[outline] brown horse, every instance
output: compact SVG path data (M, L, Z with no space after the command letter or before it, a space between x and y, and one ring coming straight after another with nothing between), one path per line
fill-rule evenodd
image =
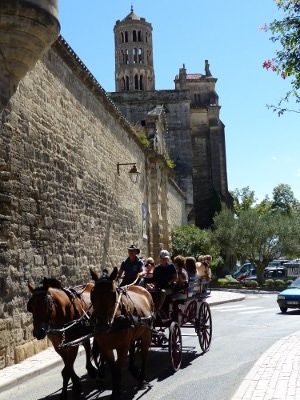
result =
M132 285L119 288L116 287L114 281L117 275L118 269L115 267L111 275L106 274L99 279L95 272L91 271L92 278L95 282L95 286L91 293L91 298L94 310L93 317L95 324L94 337L101 354L101 360L109 365L112 375L112 381L113 387L111 399L120 399L121 395L121 381L122 369L126 361L128 352L130 352L129 363L129 368L132 373L139 381L141 387L146 383L145 370L146 360L151 341L151 331L153 315L153 302L150 293L145 289L141 287ZM140 371L135 367L134 360L134 353L136 341L139 341L140 345L142 362ZM113 350L116 350L117 358L115 361Z
M67 388L70 378L73 384L73 391L81 393L81 387L80 380L74 370L74 364L78 351L78 346L71 346L67 348L60 347L62 344L67 343L80 338L87 334L84 324L76 323L84 318L90 310L90 294L93 287L93 283L71 289L64 289L58 280L44 278L42 285L35 288L28 282L28 286L32 296L28 302L27 306L27 310L33 314L33 335L36 339L41 340L47 335L53 345L55 350L61 357L64 363L64 367L62 371L63 385L61 399L67 399ZM95 378L97 373L91 362L91 348L89 340L83 343L86 353L86 368L90 376Z

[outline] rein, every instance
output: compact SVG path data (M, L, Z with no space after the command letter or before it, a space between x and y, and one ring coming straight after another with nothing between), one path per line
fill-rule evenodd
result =
M113 331L119 330L130 327L134 327L136 324L140 324L148 326L149 324L145 323L153 319L153 313L146 317L142 317L138 315L136 308L128 292L128 287L135 285L139 278L137 278L134 282L129 285L122 287L116 287L116 300L113 313L112 312L111 317L107 316L109 319L107 323L108 329L97 327L97 319L101 317L105 317L107 315L95 315L96 321L95 331L99 333L109 333ZM127 300L127 304L121 301L124 295ZM133 314L130 310L130 301L133 306ZM117 316L118 309L119 311L120 309L121 315ZM133 316L136 311L137 316Z

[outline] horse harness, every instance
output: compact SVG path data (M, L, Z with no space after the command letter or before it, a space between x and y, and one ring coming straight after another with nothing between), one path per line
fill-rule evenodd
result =
M90 319L89 309L91 305L87 306L87 305L80 293L78 293L75 289L69 288L60 288L67 296L70 301L71 306L73 307L78 317L78 319L69 322L65 324L60 328L50 328L54 326L52 321L53 317L53 309L56 304L56 300L55 299L48 289L42 288L38 288L33 294L27 305L27 310L32 313L32 308L31 304L35 297L40 296L44 296L47 306L48 312L48 316L46 321L47 329L47 334L62 334L63 338L66 330L71 328L75 325L78 325L83 318ZM83 313L81 315L77 306L76 301L78 298L82 304L82 309ZM86 305L87 313L84 309Z
M152 329L153 313L146 317L141 317L138 313L134 303L130 297L129 292L126 286L122 287L116 287L116 298L115 307L111 317L107 322L106 327L100 327L99 322L101 317L106 317L106 315L95 315L95 333L109 333L118 331L124 329L137 327L135 326L140 325L144 325ZM133 306L133 312L130 311L130 301ZM127 300L125 303L125 299Z

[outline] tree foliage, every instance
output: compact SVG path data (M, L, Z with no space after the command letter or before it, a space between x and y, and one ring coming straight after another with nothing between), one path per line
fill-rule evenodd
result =
M280 115L286 111L300 112L300 110L290 110L282 106L283 102L287 102L291 96L295 98L296 102L300 103L300 95L299 91L300 87L300 4L299 0L274 0L277 5L278 9L283 11L285 16L280 20L275 20L268 25L265 24L261 29L271 33L270 41L280 45L280 47L275 53L275 57L264 62L263 67L274 71L284 79L291 76L291 88L279 102L278 106L269 106Z
M241 260L248 260L252 263L256 263L257 267L258 280L261 284L264 279L264 270L268 263L274 259L291 254L298 254L300 251L300 223L299 214L290 215L284 214L278 211L261 214L254 208L242 210L237 217L230 216L230 210L224 210L215 217L214 222L213 238L223 251L235 255Z
M202 230L194 225L189 224L189 225L175 227L172 233L172 253L173 257L180 254L186 257L191 256L196 258L201 254L211 254L214 260L219 254L219 249L214 248L211 243L211 232L207 230Z
M234 208L235 213L238 215L240 211L250 209L255 204L256 200L255 196L255 192L249 189L249 186L248 186L241 189L235 189L234 191L230 192L234 200L233 206Z
M273 201L271 205L271 208L279 211L283 213L284 214L290 215L295 212L299 211L299 202L295 197L293 192L290 186L286 184L280 184L274 188L273 191Z

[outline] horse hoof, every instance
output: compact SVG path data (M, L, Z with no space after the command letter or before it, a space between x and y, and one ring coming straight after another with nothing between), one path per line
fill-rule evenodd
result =
M143 382L140 382L138 386L138 390L144 390L148 389L151 385L150 386L149 382L145 381L141 381Z

